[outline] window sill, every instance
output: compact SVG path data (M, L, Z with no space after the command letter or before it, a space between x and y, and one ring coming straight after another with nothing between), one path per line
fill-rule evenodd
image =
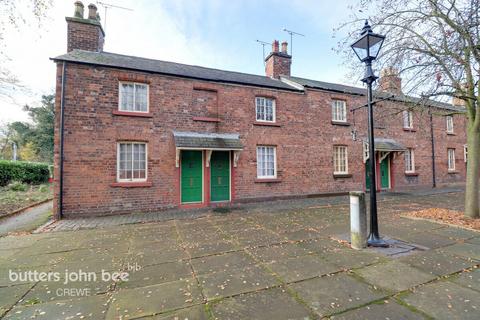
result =
M452 136L456 136L456 133L452 132L447 132L446 131L447 135Z
M221 122L221 119L217 118L209 117L192 117L193 121L208 122Z
M349 126L352 125L348 122L336 121L332 120L331 123L332 125L345 126Z
M334 173L333 176L335 179L338 178L351 178L352 176L352 174L346 173L343 174L339 173Z
M150 112L146 113L142 112L135 112L125 111L115 110L111 113L114 115L121 116L142 117L147 118L152 118L153 116Z
M253 124L257 126L268 126L277 127L281 127L281 125L275 122L267 122L255 121Z
M405 176L417 176L420 175L416 172L405 172Z
M410 128L403 128L403 131L410 132L416 132L416 129Z
M277 178L256 178L254 182L257 183L278 183L282 181L281 179Z
M448 174L459 174L459 171L453 170L448 170Z
M116 182L111 184L110 186L112 187L129 188L146 187L150 187L152 186L152 182L150 181L144 181L142 182Z

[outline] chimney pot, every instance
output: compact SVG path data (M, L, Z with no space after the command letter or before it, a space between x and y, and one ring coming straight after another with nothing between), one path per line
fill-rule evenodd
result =
M77 18L84 18L84 6L82 2L80 1L76 1L74 4L74 17Z
M281 50L282 53L288 54L288 43L285 41L283 41L281 45L282 45Z
M279 51L279 42L278 40L274 40L272 44L272 52L278 53Z
M97 7L93 4L89 4L88 7L89 10L88 19L95 20L97 20Z

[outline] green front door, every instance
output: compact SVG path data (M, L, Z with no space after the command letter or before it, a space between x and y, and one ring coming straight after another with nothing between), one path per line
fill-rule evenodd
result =
M381 184L381 188L384 189L389 189L390 187L389 167L389 157L386 157L380 164Z
M210 183L211 185L211 201L230 201L230 159L229 161L230 153L227 151L213 151L210 159L211 175Z
M187 203L202 202L203 194L203 180L202 151L181 150L181 203Z

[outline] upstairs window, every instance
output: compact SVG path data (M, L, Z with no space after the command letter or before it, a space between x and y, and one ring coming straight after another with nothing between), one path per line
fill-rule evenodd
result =
M332 103L332 121L337 122L345 122L347 121L346 112L346 102L341 100L333 100Z
M456 149L450 148L447 149L448 161L448 171L455 171L455 150Z
M345 146L334 146L333 153L334 170L334 174L348 174L348 162L347 147Z
M260 97L256 97L256 121L269 122L275 122L276 118L275 109L275 100L270 98Z
M134 142L122 142L118 143L117 158L117 181L121 182L136 181L145 181L147 177L147 147L146 143Z
M404 155L405 163L405 173L414 173L415 171L414 157L414 153L413 149L409 148L405 151Z
M450 116L446 116L446 129L447 133L453 133L454 131L454 129L453 116L449 115Z
M276 148L273 146L257 146L257 178L276 178Z
M411 111L405 110L407 111L403 111L403 128L408 129L412 129L413 127L413 112Z
M119 111L136 112L141 112L148 113L149 109L148 102L148 93L149 89L147 84L140 83L126 82L120 82L119 87Z

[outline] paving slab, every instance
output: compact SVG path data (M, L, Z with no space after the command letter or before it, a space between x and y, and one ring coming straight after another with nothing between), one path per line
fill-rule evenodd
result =
M364 283L345 273L344 273L303 281L289 285L288 286L296 292L301 300L305 301L317 314L323 317L348 309L356 307L385 297L386 293L380 290L374 288Z
M284 243L282 244L252 248L246 250L254 257L260 261L268 263L269 262L277 261L288 258L301 256L306 255L314 253L307 248L302 247L299 243Z
M445 227L443 228L437 229L432 231L432 233L435 233L448 238L459 240L465 240L480 236L480 232L477 231L477 232L458 227Z
M440 276L448 275L476 265L478 262L471 261L439 250L429 250L427 251L419 252L415 254L399 259L402 262L415 267L427 273Z
M147 267L147 266L188 259L189 258L188 254L185 250L177 248L170 249L166 248L163 250L155 250L150 251L144 250L136 252L132 252L124 256L123 261L124 263L135 264L139 265L142 267Z
M331 263L330 263L316 255L303 255L305 256L294 257L265 264L266 267L287 283L307 279L336 272L341 270L341 268Z
M331 317L331 320L403 320L407 319L412 320L427 320L421 313L412 311L406 307L399 304L391 300L387 300L380 303L375 303L356 309Z
M375 252L368 250L355 250L344 246L340 247L325 251L319 255L328 261L344 269L351 269L363 267L371 264L375 264L384 261L385 257Z
M114 294L107 313L106 319L131 318L146 316L150 316L165 312L192 306L202 302L202 298L200 290L195 280L193 278L189 280L183 280L145 287L130 289L123 289Z
M466 271L465 271L461 273L455 277L450 277L449 280L465 287L473 290L480 291L480 270L478 267L472 270Z
M410 305L424 312L435 319L444 320L476 320L480 318L480 300L478 296L478 292L468 289L447 281L438 281L418 288L412 293L400 298Z
M21 284L13 286L5 287L0 287L0 318L4 314L18 302L33 286L33 284Z
M210 300L218 298L231 296L243 293L251 292L275 286L280 284L277 279L263 268L259 266L250 266L252 267L240 269L232 268L230 270L217 272L198 276L199 283L202 286L204 295Z
M247 268L252 265L256 264L256 261L249 255L243 251L236 251L217 255L213 255L192 259L190 262L192 265L196 274L198 275L222 271L227 271L233 268L239 269L243 268Z
M432 232L427 232L408 233L397 236L401 239L408 242L422 246L427 248L432 249L438 248L454 244L456 243L456 241L447 237L436 234Z
M461 244L457 244L443 248L442 247L442 251L448 252L457 255L472 259L480 260L480 246L474 244L468 243L459 243Z
M288 294L284 288L272 288L274 289L264 290L254 293L240 295L232 298L224 299L212 306L212 311L215 319L220 319L241 320L245 319L254 320L268 320L297 319L302 320L313 319L311 312L307 307L301 304Z
M29 306L17 307L8 312L3 319L16 319L20 320L35 319L55 320L66 319L102 319L104 318L108 303L108 296L93 296L84 298L71 300L57 301Z
M194 243L185 245L185 249L192 258L200 257L228 252L234 251L238 251L240 249L237 245L230 241L219 241L212 243L201 243L203 242L192 244Z
M117 284L118 288L133 288L154 285L163 283L191 278L193 276L191 266L185 261L179 261L175 262L170 262L144 267L140 267L136 270L127 271L129 275L127 281L120 282Z
M140 319L161 320L210 320L209 313L207 313L205 305L201 304L202 305L198 305L170 312L165 313L150 317L145 317Z
M392 292L399 292L430 281L436 278L436 276L419 270L396 260L392 260L385 263L378 264L355 270L354 272L359 275L372 285L383 288Z

